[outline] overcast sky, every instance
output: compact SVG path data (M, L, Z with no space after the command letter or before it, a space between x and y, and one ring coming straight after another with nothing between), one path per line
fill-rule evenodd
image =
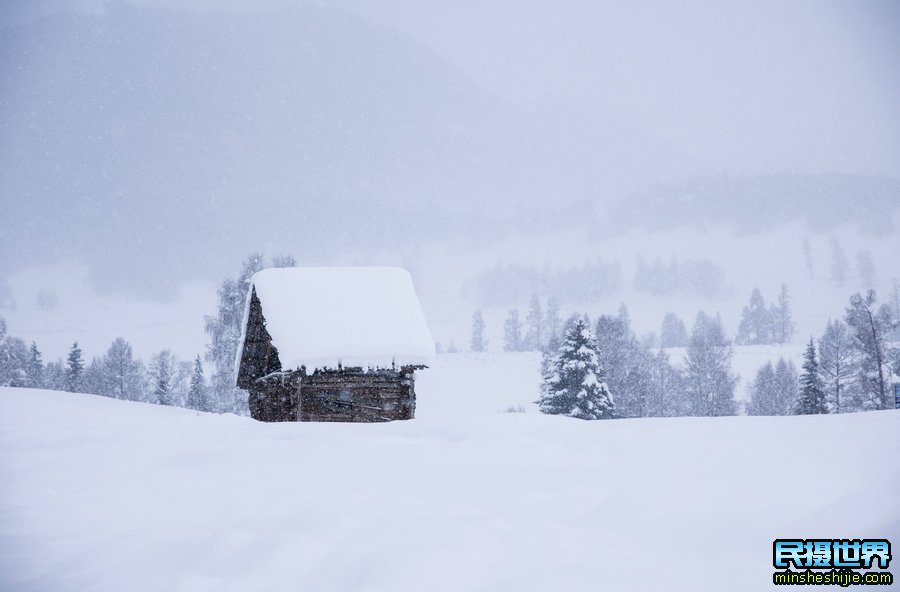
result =
M674 151L684 158L667 171L665 162L655 162L647 176L663 179L683 173L751 173L781 171L900 174L900 3L889 0L844 2L832 0L763 0L731 2L719 0L615 2L564 0L541 2L466 0L444 3L409 0L339 0L321 5L339 5L379 25L397 29L438 53L504 102L534 116L537 124L565 133L572 129L646 147L649 159ZM246 12L249 3L159 0L135 0L140 3L206 10L211 6ZM19 3L6 8L5 21L76 4L51 0L37 3ZM283 7L291 3L268 0L252 3L252 10ZM85 9L102 11L102 1L76 2Z

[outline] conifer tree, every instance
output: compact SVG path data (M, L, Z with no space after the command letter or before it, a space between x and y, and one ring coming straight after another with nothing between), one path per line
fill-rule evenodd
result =
M27 367L29 355L27 347L22 339L7 335L5 321L0 317L0 386L21 387L29 386L29 381L27 373Z
M529 311L526 317L526 334L525 338L524 349L531 351L541 351L544 345L544 321L542 307L538 295L534 294L531 299L529 305Z
M28 386L32 388L43 388L44 384L43 375L44 369L41 352L39 351L35 342L33 341L29 349L29 356L26 368L26 372L28 379Z
M508 312L508 316L504 324L504 351L522 351L523 347L522 332L522 324L519 318L518 310L514 308Z
M482 313L480 308L473 313L472 320L472 335L470 343L470 349L474 352L482 352L487 349L488 341L484 335L485 329L485 325Z
M171 406L175 404L175 398L172 387L173 362L170 350L164 350L152 358L151 367L151 374L154 384L154 394L155 402L160 405Z
M579 318L566 333L562 346L549 365L545 374L541 397L538 402L541 411L548 414L565 415L581 419L609 419L615 416L615 406L611 395L603 379L594 341L588 323Z
M67 358L67 364L65 374L65 387L68 392L80 392L84 370L84 363L81 350L78 346L77 340L71 348Z
M772 326L771 311L766 307L764 299L759 289L754 287L749 304L743 309L741 321L736 339L737 343L745 345L754 345L765 344L771 342Z
M821 378L819 374L819 369L814 342L811 336L804 354L803 371L800 378L800 394L793 411L795 415L826 414L828 410L826 399Z
M208 390L205 379L202 363L199 354L194 362L186 403L186 407L200 411L212 411Z

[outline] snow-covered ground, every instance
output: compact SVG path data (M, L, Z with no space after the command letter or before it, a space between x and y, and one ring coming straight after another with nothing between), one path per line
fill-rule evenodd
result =
M769 590L773 539L781 537L900 537L900 411L822 417L649 419L587 422L538 414L533 406L538 382L536 355L444 355L418 377L418 420L385 424L261 424L245 418L212 415L85 395L21 389L0 389L0 590L19 591L285 591L640 590ZM502 413L509 406L523 405L525 413Z

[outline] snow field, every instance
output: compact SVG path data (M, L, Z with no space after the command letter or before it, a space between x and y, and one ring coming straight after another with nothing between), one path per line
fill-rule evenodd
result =
M529 402L538 398L535 354L439 356L434 368L418 373L418 420L386 424L264 424L233 416L219 416L77 394L0 388L0 589L19 591L56 590L210 591L283 590L765 590L771 586L771 544L777 537L900 537L900 472L893 469L900 454L900 411L818 417L641 419L590 422L540 415ZM527 413L498 412L521 403Z

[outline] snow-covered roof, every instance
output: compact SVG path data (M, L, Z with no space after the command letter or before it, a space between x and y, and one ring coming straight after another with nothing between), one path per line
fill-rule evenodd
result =
M434 354L434 345L409 274L404 269L385 267L313 267L309 268L277 268L260 271L252 277L243 322L243 333L247 330L250 296L254 288L260 302L267 329L278 352L280 362L285 370L306 366L306 369L347 367L386 368L397 366L429 364ZM239 364L245 337L242 333L237 355Z

